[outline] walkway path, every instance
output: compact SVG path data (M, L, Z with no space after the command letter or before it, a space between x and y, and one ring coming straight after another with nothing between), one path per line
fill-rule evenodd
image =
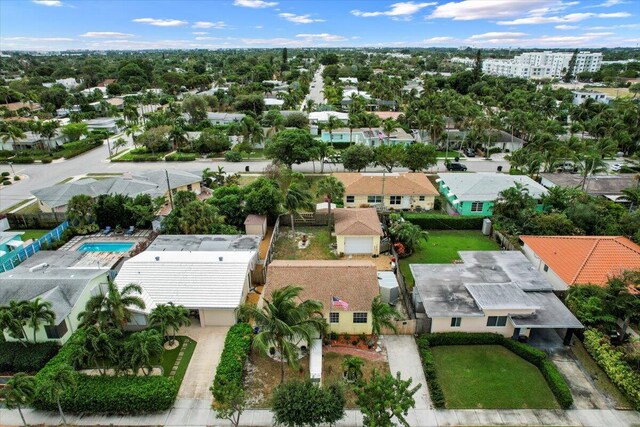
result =
M426 380L419 355L417 346L413 336L399 335L386 335L384 338L384 345L386 348L391 375L396 375L396 371L400 373L402 379L413 379L412 385L419 384L423 384L414 397L416 402L415 410L423 410L432 408Z
M538 426L629 427L640 425L640 413L631 411L598 410L435 410L411 410L407 419L411 426L420 427L459 426ZM95 425L136 426L230 426L229 421L217 419L215 412L211 410L209 401L184 399L178 400L172 410L144 416L87 416L83 417L67 415L68 424L87 426ZM249 410L244 412L241 418L240 426L260 426L269 427L273 425L272 414L267 410ZM32 425L58 425L62 421L56 412L35 411L27 408L24 412L26 421ZM23 425L17 410L0 409L0 426L18 426ZM343 420L336 425L342 427L362 427L362 416L359 411L349 410Z

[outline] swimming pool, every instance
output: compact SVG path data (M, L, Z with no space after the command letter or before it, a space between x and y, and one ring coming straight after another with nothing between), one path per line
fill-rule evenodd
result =
M127 252L132 249L135 243L131 242L88 242L83 244L76 250L83 252Z

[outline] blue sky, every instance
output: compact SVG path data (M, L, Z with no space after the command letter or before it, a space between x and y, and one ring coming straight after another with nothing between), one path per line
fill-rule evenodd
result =
M638 47L640 43L640 0L481 0L425 1L265 0L154 1L150 0L0 0L0 50L122 49L268 47L381 46L397 47L414 46L532 47Z

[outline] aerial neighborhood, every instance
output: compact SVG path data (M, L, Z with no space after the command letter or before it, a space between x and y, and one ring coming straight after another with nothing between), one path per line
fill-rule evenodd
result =
M178 19L140 18L135 8L108 12L90 2L38 1L2 4L0 79L0 425L386 426L640 426L640 96L640 51L612 32L600 33L603 48L587 33L564 45L569 36L532 36L515 31L544 19L546 23L628 20L627 1L585 2L588 13L572 3L501 1L462 0L446 3L329 2L309 13L315 3L238 0L214 5L237 19L203 21L214 4L193 15L197 2L146 2ZM344 14L355 29L377 22L380 29L414 27L420 12L440 31L419 44L359 42L360 37L302 31L299 26L333 26L331 32L348 33L329 19L329 13ZM93 31L71 38L53 30L82 9L104 23L111 12L130 21L121 31ZM47 38L22 36L11 21L29 13L51 33ZM290 36L265 39L254 17L273 15ZM478 19L497 31L465 36L439 35L473 31ZM560 35L579 30L580 26L557 24ZM635 35L638 24L622 23Z

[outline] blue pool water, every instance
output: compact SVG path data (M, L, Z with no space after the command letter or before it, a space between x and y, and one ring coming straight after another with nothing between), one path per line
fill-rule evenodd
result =
M91 242L89 243L84 243L76 250L83 252L126 252L132 249L134 242Z

